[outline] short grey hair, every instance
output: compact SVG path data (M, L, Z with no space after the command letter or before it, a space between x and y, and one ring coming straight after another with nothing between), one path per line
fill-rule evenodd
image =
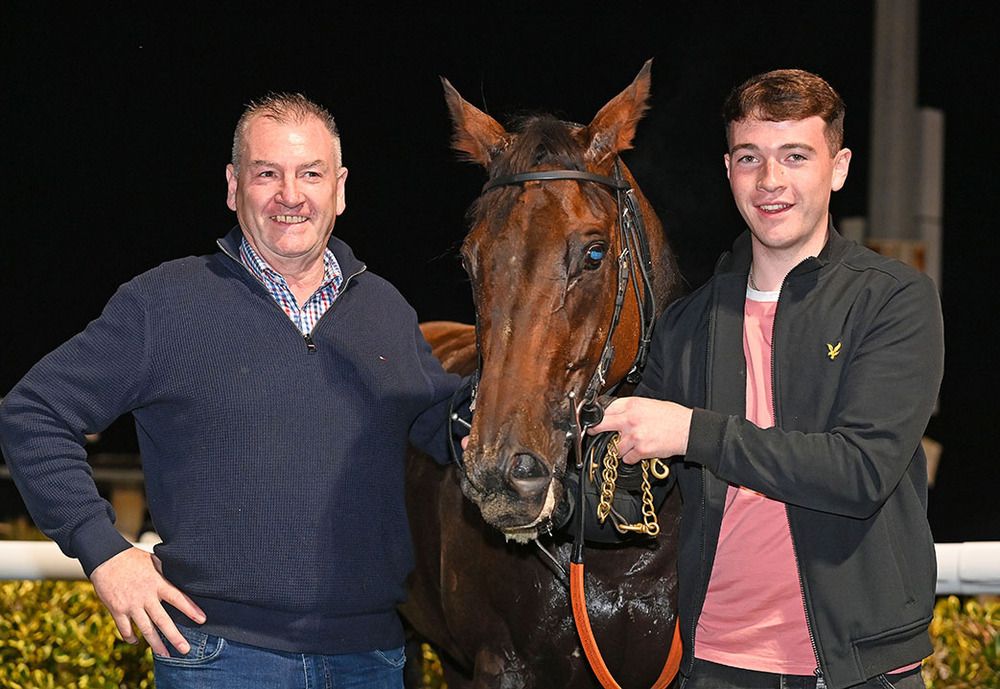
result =
M310 116L316 117L325 125L333 138L335 163L338 169L342 164L340 136L334 118L328 110L300 93L275 93L271 92L259 99L252 100L246 107L237 124L234 133L231 160L234 170L238 172L241 158L245 151L245 135L251 121L256 117L264 117L282 124L303 122Z

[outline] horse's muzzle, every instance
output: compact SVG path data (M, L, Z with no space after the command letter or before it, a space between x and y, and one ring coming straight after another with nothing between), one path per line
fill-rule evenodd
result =
M481 455L473 457L467 452L465 470L462 482L463 493L478 506L485 521L495 528L505 532L518 532L525 528L533 532L535 526L551 516L554 501L552 473L541 459L532 453L523 451L509 454L491 461Z

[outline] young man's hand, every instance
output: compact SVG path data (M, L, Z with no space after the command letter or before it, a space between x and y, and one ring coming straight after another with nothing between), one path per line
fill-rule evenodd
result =
M673 456L686 454L692 414L691 409L672 402L638 397L623 397L615 400L606 408L603 420L588 430L589 435L607 431L617 431L619 435L618 447L619 455L626 464L634 464L643 459L656 457L665 459Z

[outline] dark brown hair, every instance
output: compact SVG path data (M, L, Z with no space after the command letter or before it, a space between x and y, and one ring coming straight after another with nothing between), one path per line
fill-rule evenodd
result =
M822 78L812 73L797 69L782 69L756 75L731 91L723 106L723 116L728 141L730 124L752 118L767 121L801 120L813 116L820 116L826 123L825 134L832 156L843 146L845 105L838 93Z

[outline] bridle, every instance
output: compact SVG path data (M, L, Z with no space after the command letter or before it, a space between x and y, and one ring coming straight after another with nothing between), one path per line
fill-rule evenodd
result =
M606 375L614 356L613 338L621 317L628 283L633 285L640 315L641 329L639 344L633 365L624 379L633 384L637 383L647 358L656 311L652 290L652 259L642 214L638 208L634 189L622 175L620 159L615 158L612 178L585 171L567 169L519 173L495 178L487 182L482 189L483 194L498 187L516 185L532 181L572 180L595 183L613 190L615 194L620 245L618 264L617 290L614 309L598 365L579 404L580 409L591 411L597 397L606 384Z
M527 172L498 177L490 180L482 187L481 195L500 187L517 185L534 181L574 180L599 184L613 190L616 199L619 246L615 304L597 366L582 395L578 397L576 390L571 390L567 396L573 411L573 427L567 431L567 441L572 442L578 471L584 466L584 442L586 429L600 422L604 412L597 402L597 397L607 385L606 377L615 355L613 340L621 319L628 285L632 284L639 311L640 337L633 363L623 380L616 383L615 389L623 383L637 384L648 356L656 310L652 287L652 260L643 217L638 207L633 186L622 176L620 159L616 158L613 167L613 178L586 171L567 169ZM471 405L474 410L481 361L470 381L471 391L462 394L471 394ZM465 468L460 453L455 453L456 460L464 474ZM453 404L451 419L458 422Z
M591 630L584 589L584 568L585 492L583 488L587 471L584 446L586 429L599 423L603 417L603 409L596 400L607 385L607 374L615 355L613 340L622 315L628 284L632 284L639 311L640 339L632 366L622 381L615 382L612 393L624 382L637 384L648 356L656 310L652 287L652 259L642 215L638 208L634 189L622 175L620 159L615 158L612 178L585 171L565 169L519 173L490 179L481 190L482 195L496 188L538 181L572 180L600 184L614 191L616 201L619 243L618 268L614 308L597 367L580 398L573 389L566 395L573 410L573 427L567 431L567 441L572 443L579 475L579 488L573 526L575 530L570 566L570 592L575 624L586 656L600 683L607 689L620 689L604 662ZM679 628L675 628L670 653L653 689L662 689L672 681L679 669L681 653ZM481 359L468 385L453 396L450 423L459 422L467 426L456 411L456 403L460 395L472 394L470 410L474 410L481 364ZM535 544L560 571L561 566L536 538ZM465 469L461 454L453 449L453 454L463 474ZM477 317L476 331L479 342L479 325Z

